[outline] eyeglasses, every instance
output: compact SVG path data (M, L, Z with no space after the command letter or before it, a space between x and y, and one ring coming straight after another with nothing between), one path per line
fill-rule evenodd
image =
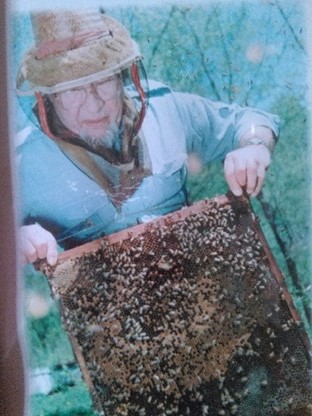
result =
M55 93L54 95L55 99L59 102L63 109L67 110L79 108L79 107L83 106L86 101L88 94L95 94L104 102L117 98L121 93L121 85L117 76L112 78L103 80L96 82L91 83L85 86L68 90L63 92Z

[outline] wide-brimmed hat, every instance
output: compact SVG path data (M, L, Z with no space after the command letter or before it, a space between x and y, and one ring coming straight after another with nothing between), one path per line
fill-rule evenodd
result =
M26 54L20 66L17 78L16 86L18 93L28 95L37 92L49 94L80 86L120 72L141 58L139 47L131 38L128 32L122 24L106 14L87 12L66 11L48 12L33 13L32 22L36 44Z

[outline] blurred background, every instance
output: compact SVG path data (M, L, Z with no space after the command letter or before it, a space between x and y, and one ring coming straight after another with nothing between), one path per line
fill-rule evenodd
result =
M122 22L141 46L148 77L165 82L177 90L201 94L211 99L257 107L278 114L281 119L281 133L262 193L252 200L252 205L289 288L307 331L311 337L312 282L311 277L311 169L309 108L307 79L308 73L307 32L304 2L296 0L266 0L240 1L230 2L226 1L178 3L157 1L146 7L134 1L110 8L105 1L98 7L102 12L106 12ZM93 415L89 396L66 335L62 329L57 304L52 298L46 279L29 265L25 270L24 290L27 325L28 360L31 392L31 416ZM216 162L189 175L189 193L192 202L227 192L227 187L223 177L222 162ZM13 11L11 18L11 33L12 83L16 72L17 64L25 50L33 43L28 11ZM30 123L15 99L14 104L14 123L17 146L24 138Z

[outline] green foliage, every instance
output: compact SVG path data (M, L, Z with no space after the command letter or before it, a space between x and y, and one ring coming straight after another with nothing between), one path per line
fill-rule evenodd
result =
M35 319L31 318L27 319L27 334L29 334L29 347L30 355L29 353L30 365L34 368L47 366L47 357L49 357L49 366L54 366L63 363L65 364L73 361L73 353L72 355L70 344L66 334L62 329L59 313L59 310L54 306L48 315L40 319Z
M310 320L312 311L311 294L311 173L310 167L311 155L308 143L308 113L302 97L294 92L290 95L280 97L276 104L276 111L280 114L283 121L280 139L276 147L273 160L263 193L263 202L270 206L270 219L281 240L282 250L285 256L288 268L287 282L297 304L302 315Z
M26 300L29 293L41 295L45 299L49 307L46 314L39 318L36 318L29 314L26 308L26 331L29 354L28 355L30 368L45 367L53 367L57 365L70 363L74 361L73 353L71 347L67 334L63 329L61 323L58 304L52 300L49 287L46 278L41 274L35 272L30 266L25 274L25 290ZM26 306L27 308L27 299Z
M82 384L68 388L49 396L43 395L39 395L32 397L31 404L31 415L34 416L94 416L94 413L91 409L91 399L85 385Z

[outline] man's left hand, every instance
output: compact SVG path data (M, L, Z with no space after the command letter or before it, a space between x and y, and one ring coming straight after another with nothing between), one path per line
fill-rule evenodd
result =
M248 194L252 196L258 196L264 181L265 173L271 162L271 156L270 152L266 146L262 144L257 144L255 145L251 145L229 152L226 157L224 163L224 172L226 180L230 188L234 195L238 196L242 195L244 188Z

